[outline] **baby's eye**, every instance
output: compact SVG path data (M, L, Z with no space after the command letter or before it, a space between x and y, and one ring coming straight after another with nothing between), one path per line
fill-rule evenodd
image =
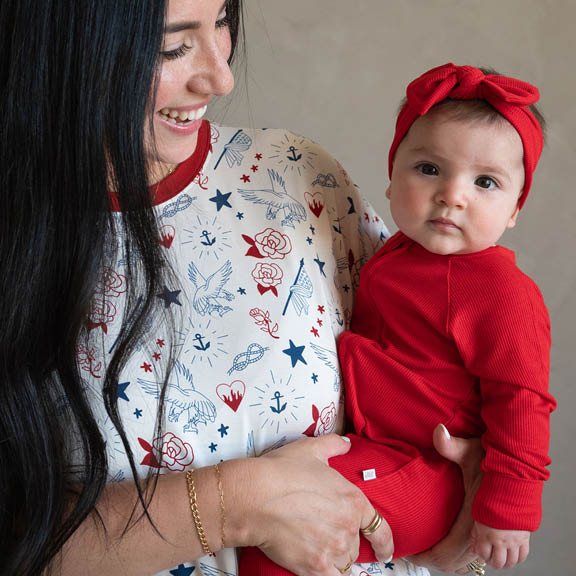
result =
M476 179L475 184L481 188L486 189L490 189L498 187L497 183L493 178L485 176L481 176Z
M425 164L421 164L417 167L418 171L425 175L435 176L439 174L439 172L437 168L433 165L428 163L423 163Z

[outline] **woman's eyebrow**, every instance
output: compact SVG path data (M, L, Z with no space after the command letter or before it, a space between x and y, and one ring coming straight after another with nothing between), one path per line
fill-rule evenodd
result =
M199 29L202 25L200 21L183 21L181 22L176 22L172 24L167 25L164 30L164 34L169 34L179 32L185 30L194 30ZM228 3L228 0L225 0L222 5L219 12L223 11Z

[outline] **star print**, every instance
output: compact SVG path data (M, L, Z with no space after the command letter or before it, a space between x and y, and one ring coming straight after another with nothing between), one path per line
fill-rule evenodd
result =
M396 565L392 562L387 562L384 567L387 569L394 570L394 565Z
M164 290L162 294L157 294L157 297L164 300L164 304L165 308L169 308L171 304L176 304L180 306L182 305L178 300L178 296L181 292L181 290L170 291L165 285Z
M245 183L250 183L250 176L245 174L241 177L241 180Z
M159 361L161 358L161 354L157 352L152 355L155 361Z
M257 165L253 165L252 164L251 169L253 172L257 172L259 168Z
M315 383L319 382L318 381L318 375L314 373L313 373L311 377L312 381Z
M140 368L144 369L145 372L152 372L152 368L151 364L144 362L140 367Z
M246 289L245 289L241 287L236 291L241 295L246 295Z
M347 294L350 290L350 286L346 285L345 286L344 284L343 289Z
M306 241L310 246L312 244L313 240L309 237L308 238L307 236Z
M320 314L323 314L325 311L325 306L321 305L319 305L317 309Z
M244 213L240 212L239 211L236 215L236 217L238 220L242 220L244 217Z
M180 564L177 568L170 571L169 573L173 576L189 576L195 571L195 567L185 567L184 564Z
M315 236L315 228L311 225L309 228L309 229L313 236L314 234Z
M310 331L315 337L319 337L319 333L317 328L313 326L311 330Z
M135 411L133 413L136 417L138 420L141 416L142 418L142 410L140 409L135 409Z
M260 160L262 159L262 155L261 153L257 153L256 155L255 153L255 159Z
M225 426L224 424L221 424L220 428L218 430L221 436L221 438L228 434L228 432L229 426Z
M321 327L323 326L323 322L322 319L317 319L317 324Z
M365 212L364 215L364 219L368 222L370 221L370 217L369 217L368 213Z
M213 443L212 442L209 446L209 448L212 453L216 451L217 447L217 444Z
M376 223L380 221L379 217L377 216L375 216L373 220L373 222L377 222Z
M216 196L209 199L209 200L217 204L217 211L219 212L223 206L227 207L232 208L228 200L232 193L230 192L223 195L218 188L216 191Z
M291 346L287 349L282 350L286 355L290 356L291 362L293 368L295 367L298 361L301 361L303 364L308 365L302 355L305 348L305 346L295 346L292 340L289 340Z
M129 400L125 393L126 389L130 383L131 382L124 382L118 384L117 397L126 401L130 401Z
M320 260L318 255L314 260L314 262L316 262L319 267L321 273L325 278L326 276L326 275L324 271L324 267L326 263Z
M162 339L157 339L156 344L161 348L165 345L165 341Z

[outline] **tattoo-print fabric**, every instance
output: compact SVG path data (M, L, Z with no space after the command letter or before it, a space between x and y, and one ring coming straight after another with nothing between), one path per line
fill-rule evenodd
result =
M239 457L253 457L302 437L342 431L343 415L342 394L336 350L336 338L348 325L360 268L384 242L389 233L339 163L314 142L281 129L246 130L203 123L197 152L158 187L157 216L161 233L160 242L174 270L157 297L173 318L172 324L161 317L150 322L144 338L122 372L118 392L118 404L140 475L144 477L153 469L167 474ZM132 478L122 441L103 408L101 390L103 374L114 350L125 305L126 281L121 233L117 261L103 271L89 318L89 340L78 348L78 362L93 401L94 409L107 444L111 481L118 482ZM236 559L233 549L161 572L163 576L237 576ZM161 436L155 433L159 396L171 342L175 357L164 400L164 427ZM428 574L402 562L392 565L366 565L354 575L394 574ZM198 169L190 170L204 147L207 152ZM178 188L167 195L160 192L171 187ZM224 486L235 479L224 477Z

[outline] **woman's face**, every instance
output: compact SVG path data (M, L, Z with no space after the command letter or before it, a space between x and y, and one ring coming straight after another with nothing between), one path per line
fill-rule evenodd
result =
M196 148L198 130L207 107L213 96L227 95L232 89L235 83L228 62L231 50L231 41L226 10L226 2L222 0L169 0L162 52L160 56L160 71L153 113L154 142L147 136L151 165L151 179L157 181L166 175L169 169L188 158Z

